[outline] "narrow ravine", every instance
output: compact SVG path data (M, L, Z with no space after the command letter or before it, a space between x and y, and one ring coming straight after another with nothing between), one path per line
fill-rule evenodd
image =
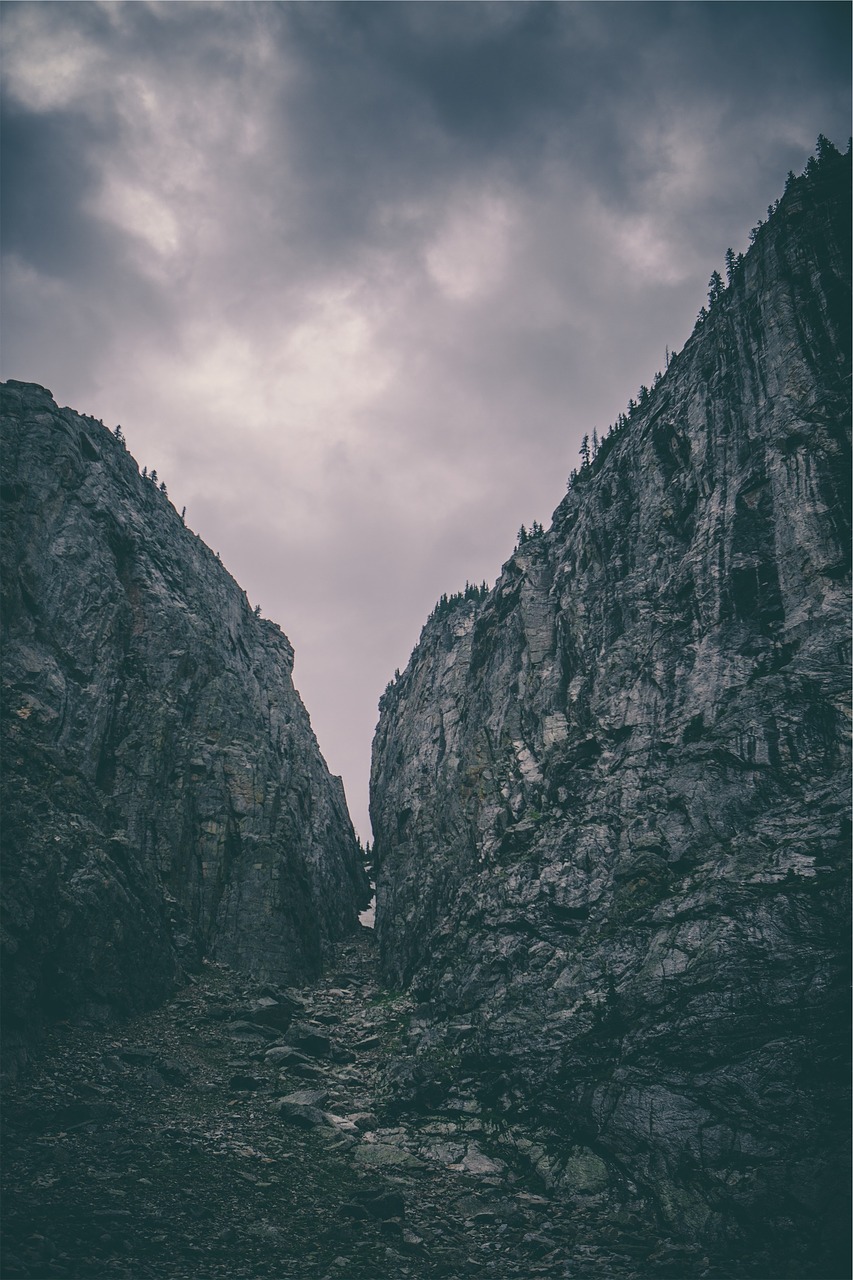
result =
M323 981L295 991L254 984L224 968L209 965L169 1003L149 1014L104 1028L55 1026L26 1075L6 1091L4 1147L5 1280L65 1277L82 1280L230 1280L254 1275L276 1280L394 1280L398 1277L632 1277L724 1274L644 1228L639 1215L608 1220L591 1195L587 1211L562 1206L522 1167L515 1167L474 1099L452 1088L436 1113L398 1114L387 1086L387 1063L405 1052L406 1028L416 1014L409 996L384 992L376 979L374 933L367 928L341 949Z

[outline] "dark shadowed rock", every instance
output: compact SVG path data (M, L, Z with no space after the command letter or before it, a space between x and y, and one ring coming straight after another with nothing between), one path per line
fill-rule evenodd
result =
M332 1043L330 1037L320 1029L304 1023L293 1024L286 1036L287 1044L313 1058L327 1058L330 1054Z
M272 1028L238 1019L227 1026L227 1033L235 1039L258 1042L274 1040L278 1038L278 1033Z
M83 1016L95 1022L154 1003L206 955L276 984L318 973L331 941L353 930L369 895L340 780L329 775L292 679L293 649L276 625L255 615L246 597L215 556L183 523L164 493L140 472L122 443L98 421L56 406L48 390L11 381L2 388L2 619L4 627L2 737L4 768L3 913L4 1045L11 1053L43 1017ZM281 1029L293 1013L284 999L258 1000L248 1016Z
M328 1092L321 1089L300 1090L287 1095L276 1104L276 1109L281 1118L300 1127L311 1128L330 1124L322 1109L328 1098Z
M238 1074L231 1077L228 1084L229 1089L233 1092L252 1092L262 1089L266 1086L266 1081L254 1076L242 1074Z
M465 1078L483 1105L526 1124L531 1135L516 1146L552 1193L583 1205L609 1199L616 1207L637 1187L671 1230L731 1252L739 1274L836 1275L847 1239L849 759L845 725L849 680L850 160L835 155L793 183L724 293L629 421L608 439L556 510L551 527L521 544L485 600L461 599L429 620L405 672L385 691L374 748L371 804L377 873L377 932L385 978L424 1002L389 1081L402 1104L432 1105ZM546 1252L554 1243L546 1232L531 1244Z
M289 1067L295 1064L312 1064L312 1059L290 1046L280 1045L269 1049L264 1053L264 1058L267 1062L280 1067L285 1066Z
M235 1021L247 1022L252 1025L275 1031L286 1031L298 1009L294 1004L264 997L234 1011L232 1015Z
M388 1220L396 1218L403 1218L405 1214L405 1200L401 1194L381 1189L367 1189L357 1193L354 1198L355 1202L363 1207L371 1217L381 1220Z

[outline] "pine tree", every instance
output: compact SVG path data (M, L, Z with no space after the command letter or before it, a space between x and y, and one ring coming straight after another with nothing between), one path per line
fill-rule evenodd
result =
M824 135L821 132L817 137L816 150L817 163L822 163L827 160L839 157L839 152L832 142Z
M160 485L160 491L165 495L167 495L167 488L166 483L164 480Z
M710 308L715 305L723 293L723 281L719 272L714 270L710 278L708 288L708 304Z
M152 469L149 477L152 482L156 485L158 478L156 469Z
M727 283L730 288L733 282L735 272L736 260L736 254L730 246L726 251L725 258L725 264Z
M144 466L141 475L142 473L142 478L147 478L148 476L147 466Z
M599 450L599 440L596 428L593 428L592 439L592 450L591 452L592 460L594 460Z
M590 447L589 436L585 433L583 437L579 452L580 454L582 465L582 469L590 465Z

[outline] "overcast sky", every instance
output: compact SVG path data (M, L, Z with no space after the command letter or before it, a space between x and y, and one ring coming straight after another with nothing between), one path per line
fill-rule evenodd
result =
M173 503L296 647L295 678L331 769L343 775L356 827L369 838L366 805L370 745L382 688L407 658L437 597L475 580L493 583L522 523L550 522L584 432L604 428L686 339L727 246L745 250L750 229L825 132L843 150L849 131L850 6L845 3L356 3L4 3L2 376L42 382L63 404L123 426L133 456L166 480Z

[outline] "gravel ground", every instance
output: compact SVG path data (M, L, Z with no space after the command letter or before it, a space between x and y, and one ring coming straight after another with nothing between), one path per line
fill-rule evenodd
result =
M381 1065L398 1046L408 998L382 992L376 981L373 934L367 930L341 949L335 970L313 987L283 993L209 964L188 988L155 1012L108 1028L57 1026L23 1079L6 1089L4 1119L3 1280L70 1277L74 1280L232 1280L253 1275L285 1280L394 1280L398 1277L587 1278L722 1276L704 1257L651 1235L641 1215L563 1205L498 1149L472 1098L450 1096L441 1112L409 1118L389 1115L383 1105Z

